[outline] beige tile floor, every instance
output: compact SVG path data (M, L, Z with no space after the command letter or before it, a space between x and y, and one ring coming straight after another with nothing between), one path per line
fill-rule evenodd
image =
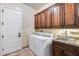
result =
M35 56L35 54L28 48L24 48L24 49L11 53L5 56Z

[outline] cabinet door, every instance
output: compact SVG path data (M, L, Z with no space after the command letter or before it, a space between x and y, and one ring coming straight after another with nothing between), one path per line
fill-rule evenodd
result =
M75 13L76 11L75 15L76 19L76 24L78 28L79 26L79 3L76 3L75 6Z
M70 27L74 27L75 23L74 19L75 21L74 16L74 4L72 3L66 3L64 7L65 9L64 8L65 12L65 15L64 26Z
M75 56L79 56L79 47L76 47L76 51L77 55Z
M53 21L54 25L54 28L60 28L62 25L62 15L61 17L62 13L62 4L58 4L53 7L54 19L54 23Z
M52 13L52 8L47 8L49 9L45 10L46 14L45 12L46 20L46 28L52 28L52 15L51 11Z
M41 12L41 28L46 28L46 22L45 11Z
M41 15L39 13L37 16L37 20L38 26L36 27L41 28Z
M64 45L63 50L63 55L66 56L76 56L77 55L76 51L75 47L76 48L75 46L64 44L62 42L63 47Z
M35 15L35 27L37 30L38 26L38 22L37 15Z
M72 52L63 50L63 55L66 56L76 56L78 55L74 53L76 52Z
M54 28L54 9L52 5L51 9L52 7L52 13L51 11L52 15L52 28Z
M63 52L62 48L54 46L53 49L53 55L56 56L63 56Z

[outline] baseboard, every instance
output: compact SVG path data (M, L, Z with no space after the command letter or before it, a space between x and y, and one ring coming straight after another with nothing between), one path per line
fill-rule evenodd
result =
M6 56L10 54L21 50L25 48L28 48L30 46L26 46L22 47L22 49L16 51L3 55L1 56Z
M1 56L6 56L12 53L14 53L23 49L19 49L19 50L9 53L3 55Z

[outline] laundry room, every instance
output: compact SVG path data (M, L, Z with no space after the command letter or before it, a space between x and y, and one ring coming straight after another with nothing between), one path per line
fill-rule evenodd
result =
M0 56L79 56L79 3L0 3L0 44L1 42L0 47Z

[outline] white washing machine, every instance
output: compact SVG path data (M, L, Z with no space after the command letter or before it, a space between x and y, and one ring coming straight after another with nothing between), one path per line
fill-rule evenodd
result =
M45 36L44 34L44 32L42 36L42 34L31 34L29 37L29 48L38 56L51 56L52 46L52 39L51 35L47 36L49 35Z

